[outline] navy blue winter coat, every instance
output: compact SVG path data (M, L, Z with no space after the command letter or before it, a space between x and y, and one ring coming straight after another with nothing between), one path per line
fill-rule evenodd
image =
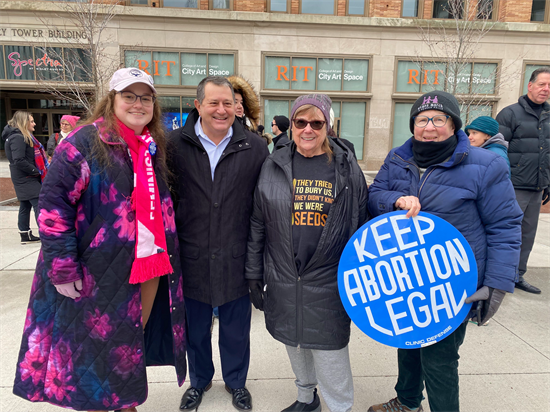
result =
M469 139L463 131L459 130L456 134L458 138L458 144L453 154L447 162L430 166L420 179L419 168L413 163L412 138L399 147L392 149L388 155L374 182L369 189L368 208L373 217L395 210L394 205L400 196L415 196L419 198L421 210L439 217L450 223L459 230L469 243L474 253L478 268L478 288L484 285L512 293L517 279L519 256L521 241L521 223L523 215L517 203L505 161L498 155L488 150L470 146Z

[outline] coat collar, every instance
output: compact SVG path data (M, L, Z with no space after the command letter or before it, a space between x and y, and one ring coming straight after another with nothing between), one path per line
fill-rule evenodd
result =
M539 117L532 108L529 104L526 99L526 95L522 95L524 96L520 96L518 100L518 104L528 113L534 116L538 119L539 119ZM547 101L542 104L541 120L543 118L542 117L549 114L550 112L550 105Z
M458 140L458 144L450 158L447 162L437 165L444 167L453 167L461 163L465 156L469 155L470 147L469 137L460 128L456 133ZM413 157L412 144L414 137L409 138L403 145L395 149L394 153L404 160L407 161L412 161Z

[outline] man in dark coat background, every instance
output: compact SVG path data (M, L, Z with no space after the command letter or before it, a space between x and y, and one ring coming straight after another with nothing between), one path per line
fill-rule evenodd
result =
M248 284L244 277L245 257L255 185L262 165L269 152L265 140L254 133L245 130L241 123L235 120L235 96L230 82L223 77L209 76L198 84L195 106L183 127L173 131L169 137L170 169L174 176L175 210L183 277L183 285L187 314L187 345L189 366L190 386L183 395L180 410L195 410L200 405L204 392L211 388L214 371L211 342L212 308L219 307L219 341L222 371L226 390L232 394L234 406L240 410L252 410L252 397L245 387L250 355L250 332L251 310Z
M271 123L271 129L274 135L273 142L274 150L280 149L290 142L287 132L289 128L290 124L289 119L285 116L281 115L274 117Z
M499 124L499 131L509 143L508 152L511 168L511 177L515 192L517 201L524 214L522 225L522 242L519 266L519 279L516 283L516 288L531 293L540 294L541 290L525 280L524 275L527 269L527 262L535 240L541 205L547 204L550 198L550 105L547 101L550 96L550 67L542 67L532 73L528 86L528 93L520 97L518 102L503 109L496 118Z

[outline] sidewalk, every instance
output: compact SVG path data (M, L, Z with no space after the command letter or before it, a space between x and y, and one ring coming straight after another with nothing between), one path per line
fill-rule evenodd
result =
M528 280L542 289L542 295L533 295L520 291L506 297L501 308L487 327L479 327L469 323L466 340L460 351L462 357L460 365L461 408L463 412L529 412L550 411L550 214L541 214L536 242L529 264ZM16 225L18 207L0 207L0 412L61 411L58 407L42 403L33 404L12 395L12 386L33 273L40 245L20 245ZM296 392L293 375L284 346L272 338L266 330L262 313L253 309L251 340L251 360L247 386L252 394L255 412L276 412L295 402ZM370 405L386 401L395 396L393 388L397 377L396 349L377 344L353 326L350 347L355 389L355 411L366 411ZM173 367L152 367L148 369L149 399L137 409L142 412L178 411L180 398L188 384L178 388ZM199 412L216 412L235 411L231 404L231 396L224 390L217 345L218 329L215 323L213 334L214 361L216 369L213 388L205 395ZM428 403L423 401L424 410L429 411ZM323 410L329 412L324 403Z

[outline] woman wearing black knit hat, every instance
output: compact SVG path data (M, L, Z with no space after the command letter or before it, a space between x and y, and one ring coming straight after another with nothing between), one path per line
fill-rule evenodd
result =
M474 303L471 309L479 308L478 325L483 325L496 313L506 293L514 291L521 240L521 225L522 213L517 203L511 182L507 175L507 166L502 158L489 151L471 147L468 137L461 129L462 124L458 101L450 94L439 90L422 95L414 104L410 116L410 130L414 135L401 146L391 150L369 190L368 203L369 212L374 217L399 209L408 210L407 217L414 217L422 210L444 219L460 231L473 250L478 268L478 290L460 303ZM398 396L385 403L371 406L367 412L400 411L422 411L423 388L425 383L431 412L459 411L459 398L458 351L465 338L467 322L473 314L468 314L461 325L444 339L418 349L398 349L398 379L395 388Z

